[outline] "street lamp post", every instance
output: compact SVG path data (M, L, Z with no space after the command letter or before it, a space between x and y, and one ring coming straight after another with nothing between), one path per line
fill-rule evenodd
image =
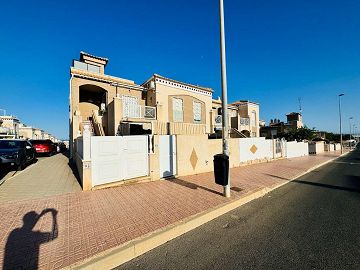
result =
M229 157L229 145L228 140L229 134L228 130L229 130L228 116L227 107L227 88L226 65L225 39L224 18L224 7L223 0L219 0L220 30L220 39L221 61L221 72L222 94L222 139L223 143L222 146L223 150L223 154ZM224 188L224 197L230 197L230 172L229 174L227 184Z
M343 148L342 133L342 124L341 109L341 97L345 95L343 93L338 95L339 99L339 118L340 122L339 120L340 124L340 138L341 150L341 154L343 154Z
M351 130L351 121L353 118L354 117L349 117L349 145L351 150L351 139L352 135Z
M354 134L355 136L355 130L356 126L354 122L352 130L352 136L355 140ZM351 145L352 145L352 144L351 143ZM356 147L356 144L355 145Z

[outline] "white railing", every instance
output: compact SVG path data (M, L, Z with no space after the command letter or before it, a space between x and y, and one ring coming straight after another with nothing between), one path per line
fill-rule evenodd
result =
M142 106L140 105L123 102L123 117L126 118L132 118L141 119L145 118L146 119L156 119L156 107L146 106Z
M0 127L0 133L3 134L11 134L11 130L9 128L5 127Z
M215 117L215 124L220 124L221 126L222 122L222 115L219 115Z
M156 107L146 106L144 106L144 118L151 119L156 119Z
M93 65L82 62L75 60L74 59L73 66L74 68L84 70L91 72L98 73L100 73L100 67Z
M250 124L250 119L248 118L240 118L240 126L249 126Z

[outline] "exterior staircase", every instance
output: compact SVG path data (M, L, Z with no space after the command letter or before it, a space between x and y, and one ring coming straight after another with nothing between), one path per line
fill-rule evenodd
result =
M241 138L247 138L247 136L245 135L237 129L235 128L231 128L230 130L230 134L234 136L234 137Z

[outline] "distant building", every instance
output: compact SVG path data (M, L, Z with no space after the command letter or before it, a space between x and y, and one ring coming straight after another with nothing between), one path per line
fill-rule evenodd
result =
M259 129L259 104L255 102L247 101L243 100L239 100L230 104L227 106L229 122L230 132L231 137L259 137L260 134ZM222 106L220 98L212 101L212 115L211 119L212 121L211 128L213 132L221 131L222 127Z
M28 126L24 124L20 124L19 129L19 138L24 139L35 139L35 128Z
M10 115L3 115L5 116L0 116L0 138L18 138L20 121L17 118L17 117Z
M286 125L288 129L290 128L294 128L298 129L303 127L304 126L302 121L302 117L301 113L296 112L292 112L286 115L288 120L287 121Z
M260 129L260 136L262 137L271 138L276 137L281 133L285 133L290 131L291 130L298 129L304 127L302 120L302 116L301 113L296 112L292 112L286 115L287 119L286 123L277 119L271 119L269 125L267 126L262 126Z

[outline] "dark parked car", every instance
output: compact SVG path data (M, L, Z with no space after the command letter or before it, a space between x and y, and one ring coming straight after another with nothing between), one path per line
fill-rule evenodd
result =
M23 140L17 140L13 139L13 140L4 139L0 141L0 167L9 166L16 166L18 171L24 169L26 165L35 161L36 159L35 155L36 153L34 149L31 144L27 141Z
M45 154L50 156L55 153L56 153L56 147L51 140L30 140L31 143L35 149L36 153L39 154Z
M66 145L62 142L60 142L59 144L58 142L59 149L60 147L60 152L66 152L67 150L67 149Z

